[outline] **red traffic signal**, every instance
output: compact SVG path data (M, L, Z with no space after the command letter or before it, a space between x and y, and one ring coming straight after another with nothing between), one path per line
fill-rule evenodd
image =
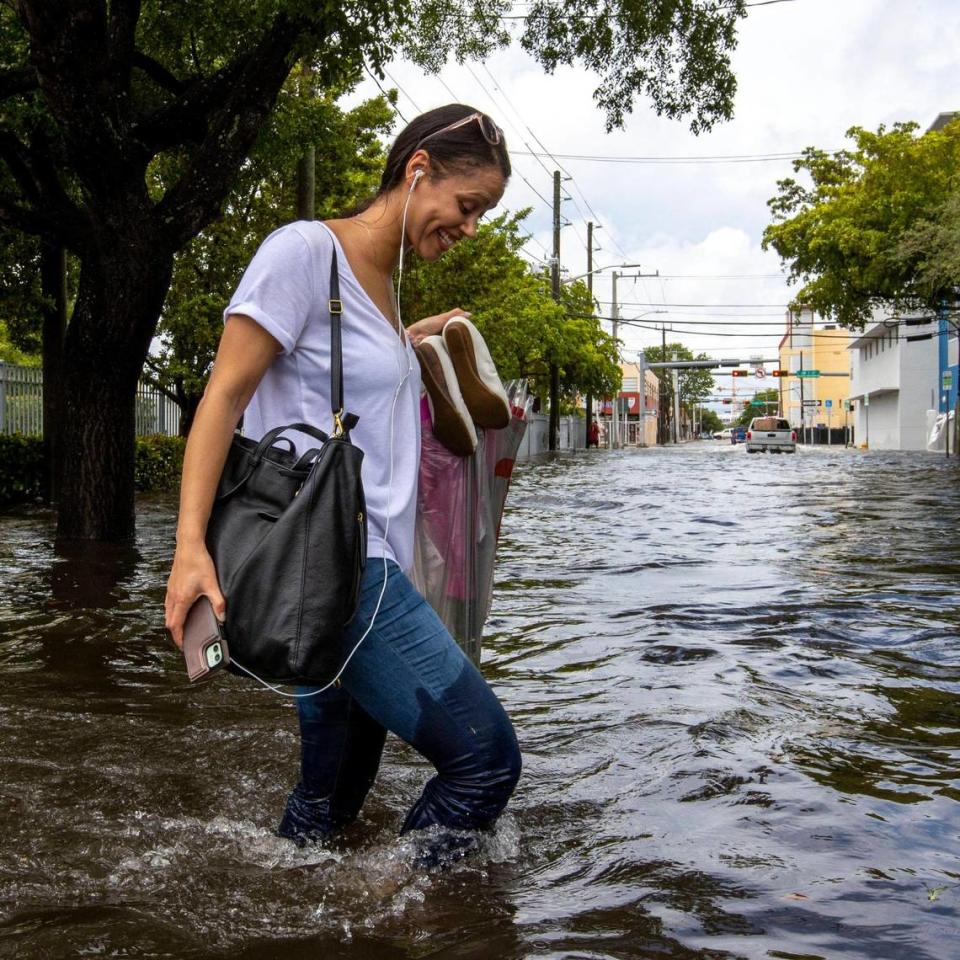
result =
M776 369L771 371L771 375L774 377L783 377L788 376L788 371L784 370Z
M749 376L749 370L735 369L731 371L731 376L736 377L744 377Z
M732 403L732 399L728 398L724 398L722 401L723 404L730 404Z

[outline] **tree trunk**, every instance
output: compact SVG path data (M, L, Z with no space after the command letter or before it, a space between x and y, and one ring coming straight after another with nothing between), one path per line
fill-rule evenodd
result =
M172 273L173 255L145 238L141 220L133 229L111 231L112 242L94 245L83 260L78 300L67 333L63 365L63 398L60 454L62 466L57 537L66 540L126 540L134 535L134 477L136 388Z
M179 436L184 438L188 437L191 429L200 403L202 399L202 394L183 394L183 401L180 405Z
M62 422L60 413L62 400L62 356L67 317L66 288L66 252L64 248L44 241L41 245L41 284L44 297L42 340L43 374L43 426L45 473L45 500L50 503L57 501L59 487L59 459L58 436Z

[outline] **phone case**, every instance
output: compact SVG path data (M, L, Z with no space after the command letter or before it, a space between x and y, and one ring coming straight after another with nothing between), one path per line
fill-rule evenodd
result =
M189 680L194 682L229 664L229 654L225 638L220 624L215 615L212 605L207 597L201 595L188 612L184 627L183 652Z

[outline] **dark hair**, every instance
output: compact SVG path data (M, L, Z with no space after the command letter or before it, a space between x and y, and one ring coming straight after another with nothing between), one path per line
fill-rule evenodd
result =
M428 152L433 166L441 176L447 171L496 165L506 181L511 176L511 164L502 132L498 144L490 144L484 135L479 122L471 122L446 132L445 128L479 111L466 104L449 104L424 113L409 123L397 137L389 153L377 196L383 195L404 182L406 164L421 145Z

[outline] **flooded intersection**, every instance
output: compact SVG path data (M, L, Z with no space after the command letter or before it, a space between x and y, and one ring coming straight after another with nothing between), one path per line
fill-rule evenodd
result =
M360 821L331 848L298 851L272 834L298 762L293 706L230 677L191 691L159 624L176 504L169 498L142 500L136 550L74 560L53 554L49 513L28 510L0 518L0 723L0 957L402 957L953 958L960 913L960 471L953 461L922 455L803 448L793 457L750 456L728 445L704 442L675 448L581 454L518 470L508 503L483 667L516 724L526 765L515 800L478 857L442 874L412 871L410 843L395 832L429 770L394 739Z

